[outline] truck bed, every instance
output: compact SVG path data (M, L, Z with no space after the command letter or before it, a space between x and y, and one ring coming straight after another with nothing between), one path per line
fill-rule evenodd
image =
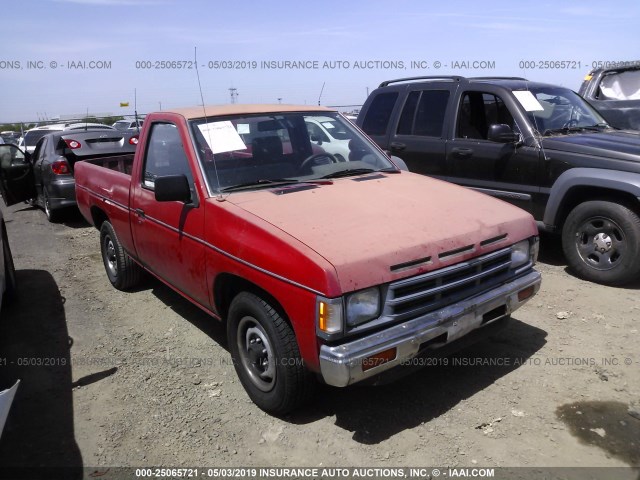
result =
M135 251L129 221L129 195L131 183L131 176L134 153L121 155L97 158L76 163L74 174L76 185L76 197L79 210L88 222L94 225L101 223L101 218L95 217L95 211L102 211L106 214L119 236L119 240L126 251L133 255Z
M117 155L92 159L86 160L85 163L89 163L122 173L130 176L131 174L134 156L134 152L129 154Z

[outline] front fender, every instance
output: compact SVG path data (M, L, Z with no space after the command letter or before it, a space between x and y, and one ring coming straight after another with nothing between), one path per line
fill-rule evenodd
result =
M566 171L560 175L552 187L550 196L546 206L543 219L543 223L548 226L555 226L557 222L559 212L563 201L572 188L589 186L624 192L640 199L640 174L636 173L612 170L589 168L573 168Z

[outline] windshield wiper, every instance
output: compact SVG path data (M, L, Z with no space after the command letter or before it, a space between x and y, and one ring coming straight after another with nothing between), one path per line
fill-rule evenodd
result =
M586 130L591 131L602 131L603 129L612 128L606 123L598 123L598 124L587 126L569 126L553 129L547 129L541 134L544 136L551 134L557 134L578 133Z
M319 177L323 179L338 178L352 176L361 175L363 174L375 172L376 170L369 168L357 168L353 169L347 169L338 171Z
M580 127L587 130L599 131L603 131L601 130L612 128L608 123L603 122L601 123L600 123L588 126Z
M287 185L299 183L299 181L294 179L259 179L254 181L248 182L226 187L219 190L222 192L226 192L251 188L260 187L270 187Z

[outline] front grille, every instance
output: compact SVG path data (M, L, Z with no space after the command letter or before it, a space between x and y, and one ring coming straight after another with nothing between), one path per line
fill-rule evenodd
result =
M490 289L516 275L510 268L511 248L506 248L468 261L463 262L431 272L391 283L387 293L383 315L398 320L408 320L441 308Z

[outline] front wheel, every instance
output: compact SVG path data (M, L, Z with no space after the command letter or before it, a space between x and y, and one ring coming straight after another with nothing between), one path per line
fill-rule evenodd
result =
M127 290L139 283L142 274L142 270L124 250L119 242L112 225L106 220L102 225L100 231L101 252L106 272L110 282L116 288L120 290Z
M640 219L635 212L623 205L606 201L589 201L578 205L569 214L562 230L562 241L563 249L569 265L580 277L598 283L613 285L620 285L635 279L640 275Z
M244 292L237 295L232 302L229 310L227 331L228 343L234 366L242 384L252 401L259 407L269 413L283 415L300 406L312 396L315 379L302 363L295 335L290 325L266 302L252 293Z

